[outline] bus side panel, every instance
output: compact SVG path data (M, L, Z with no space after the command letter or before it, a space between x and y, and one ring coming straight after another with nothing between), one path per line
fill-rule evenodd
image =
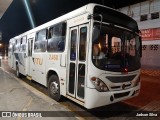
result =
M45 78L46 74L45 72L46 64L46 53L33 53L32 62L33 60L33 65L31 69L33 69L31 71L32 75L31 75L33 80L34 80L43 85L46 86L46 76Z
M60 89L61 95L64 95L65 97L66 93L66 54L65 52L63 53L48 53L46 56L46 64L47 62L46 67L46 75L48 75L48 72L51 71L56 73L59 79L60 85ZM46 78L48 77L50 76L46 76ZM47 81L46 84L47 86Z

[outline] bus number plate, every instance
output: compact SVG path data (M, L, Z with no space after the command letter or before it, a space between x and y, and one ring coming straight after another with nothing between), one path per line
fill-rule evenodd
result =
M58 55L49 55L49 60L54 60L54 61L58 60Z

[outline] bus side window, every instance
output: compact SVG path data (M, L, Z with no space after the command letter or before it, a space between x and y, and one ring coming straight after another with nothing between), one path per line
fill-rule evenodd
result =
M16 50L16 46L15 48L16 43L15 45L16 40L12 43L13 47L13 54Z
M66 23L62 23L55 25L50 28L48 34L48 38L47 51L50 52L60 52L64 51L65 45L66 28Z
M49 27L48 38L49 39L51 39L53 35L53 27L51 27L50 29Z
M26 45L27 37L25 35L22 39L22 42L21 47L22 51L26 51Z
M22 42L23 38L20 38L19 41L19 51L22 52Z
M8 52L12 52L13 50L13 46L11 40L9 43Z
M15 51L20 51L20 39L17 39L16 42L15 47Z
M47 42L46 37L47 33L47 29L44 29L40 31L36 34L36 37L34 47L34 51L37 52L45 52L47 48Z

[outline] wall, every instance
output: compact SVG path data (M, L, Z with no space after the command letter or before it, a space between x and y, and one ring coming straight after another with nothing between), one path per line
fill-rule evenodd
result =
M119 9L119 11L128 15L137 21L139 28L139 29L144 31L144 30L148 31L149 30L157 30L156 32L156 36L152 37L149 39L142 38L142 46L143 44L142 51L142 57L141 61L142 65L142 68L147 68L160 69L160 61L159 63L160 57L160 22L160 0L149 0L144 2L136 4L122 8ZM157 12L159 13L159 18L155 19L152 19L151 16L152 13L154 13ZM141 16L143 15L147 15L147 19L143 21L141 21ZM149 33L145 32L143 32L143 35L149 35L150 31ZM154 37L158 36L157 39Z

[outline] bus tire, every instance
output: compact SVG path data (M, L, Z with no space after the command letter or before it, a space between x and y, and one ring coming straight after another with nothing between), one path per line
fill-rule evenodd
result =
M16 76L19 78L21 78L21 74L20 74L18 65L16 65Z
M61 97L60 90L60 85L58 76L54 75L52 75L49 77L48 90L50 97L57 101L60 101Z

